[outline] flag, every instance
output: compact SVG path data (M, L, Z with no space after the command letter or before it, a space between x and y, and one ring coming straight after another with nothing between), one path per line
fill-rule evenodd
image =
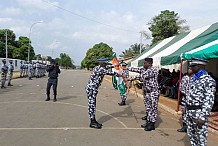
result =
M124 81L122 77L120 77L112 76L112 84L115 89L120 91L121 94L125 94L127 90L126 89ZM116 53L114 53L110 59L109 58L108 63L110 63L114 65L115 65L119 64L118 60L116 56ZM120 72L120 67L115 67L111 70L118 73Z

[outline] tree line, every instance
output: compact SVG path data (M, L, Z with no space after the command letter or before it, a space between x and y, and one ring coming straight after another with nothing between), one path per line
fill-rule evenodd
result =
M140 49L142 53L144 51L148 48L148 47L155 44L164 39L184 32L189 31L189 26L184 25L186 22L186 20L180 18L179 14L173 11L168 10L164 10L158 15L153 17L146 25L150 26L147 28L151 31L151 35L152 41L151 39L151 44L143 44L140 48L140 44L136 43L131 45L129 48L124 50L119 56L125 59L126 58L133 58L140 54ZM109 57L113 54L112 49L112 47L108 46L108 45L101 42L101 43L95 45L87 51L85 58L81 61L81 66L88 69L93 67L98 64L97 63L97 58L102 57ZM148 35L147 34L143 34L143 36L147 37Z
M12 30L8 29L0 29L0 58L5 58L6 56L6 32L7 34L7 38L8 58L18 59L23 60L28 60L28 49L30 46L30 60L44 60L49 61L53 58L50 56L43 57L41 54L37 54L36 56L33 46L31 45L31 41L28 37L22 36L20 36L17 41L16 38L16 36L14 32ZM65 68L75 68L75 65L74 65L72 60L69 55L65 53L62 53L61 52L60 57L55 59L59 64L60 65ZM29 43L30 41L30 45Z

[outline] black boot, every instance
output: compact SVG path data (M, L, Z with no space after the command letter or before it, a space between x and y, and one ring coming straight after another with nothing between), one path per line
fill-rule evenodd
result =
M149 122L149 124L143 129L146 131L150 131L155 130L155 122Z
M102 124L98 123L95 119L94 117L92 120L91 118L90 127L90 128L101 129L102 128Z
M47 97L45 101L49 101L50 99L50 95L47 95Z
M120 106L122 106L126 105L125 101L123 101L117 104Z
M141 127L143 128L147 127L147 126L149 123L150 122L146 120L145 124L142 124Z
M12 84L8 83L8 86L14 86Z
M178 132L187 132L187 126L184 122L183 124L183 127L181 129L177 129Z
M56 102L57 101L56 96L55 94L54 97L53 102Z

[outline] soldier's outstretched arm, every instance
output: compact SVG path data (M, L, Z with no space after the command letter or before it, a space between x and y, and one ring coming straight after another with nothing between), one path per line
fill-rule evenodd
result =
M141 73L142 69L143 68L140 68L128 67L127 70L133 72Z
M135 76L134 76L130 78L127 79L127 81L129 81L140 80L141 79L141 75L137 75Z

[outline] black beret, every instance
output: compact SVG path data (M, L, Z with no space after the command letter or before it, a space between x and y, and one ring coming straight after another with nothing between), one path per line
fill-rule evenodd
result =
M151 62L153 63L153 58L145 58L144 61Z

